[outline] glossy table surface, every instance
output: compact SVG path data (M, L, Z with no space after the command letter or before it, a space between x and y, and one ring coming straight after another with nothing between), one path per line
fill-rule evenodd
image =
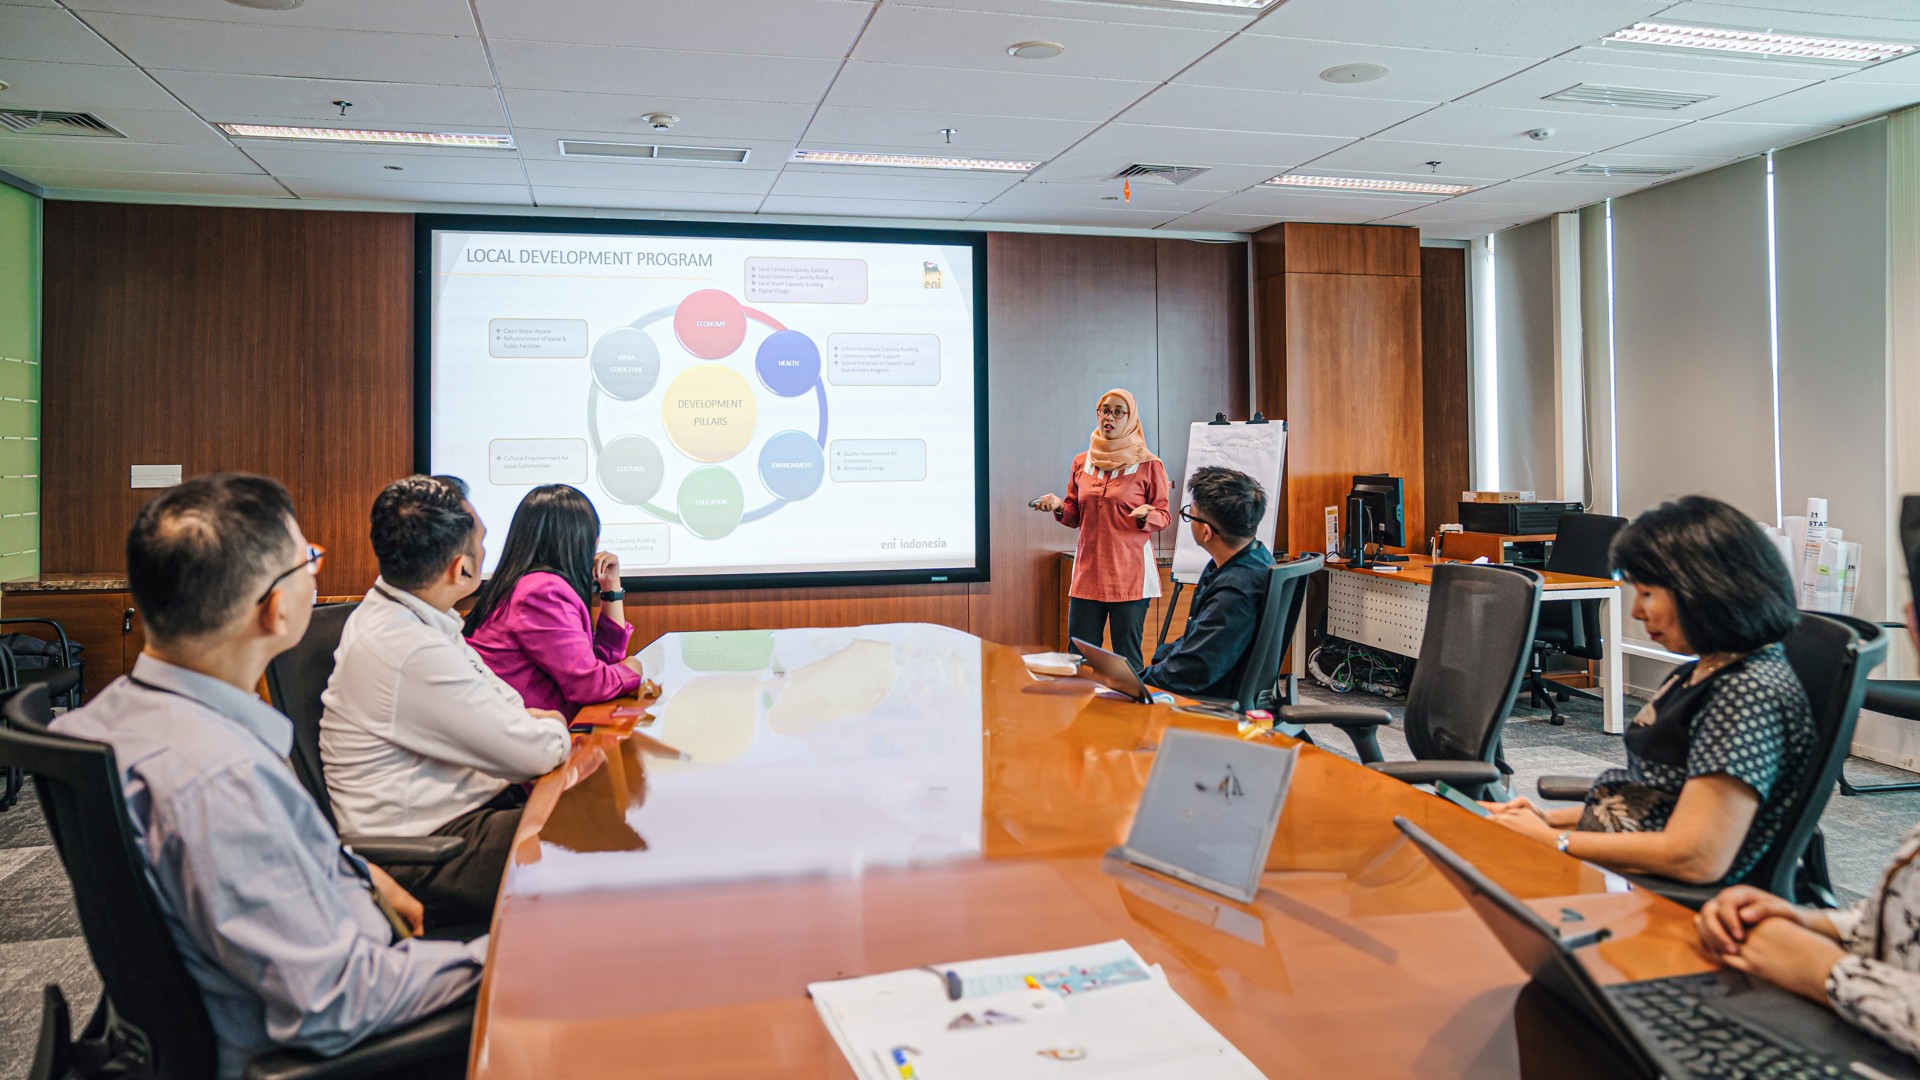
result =
M1101 696L1079 680L1036 681L1013 650L928 624L667 636L641 654L666 690L642 736L585 735L564 767L538 781L525 814L496 915L470 1070L476 1078L852 1076L804 991L814 981L1126 938L1197 1011L1271 1076L1607 1076L1612 1069L1585 1027L1533 988L1456 894L1390 824L1397 813L1420 824L1558 922L1569 909L1613 936L1581 955L1604 981L1707 970L1685 910L1580 863L1430 796L1311 746L1303 752L1255 904L1240 905L1101 857L1123 838L1161 735L1170 725L1235 735L1232 723Z
M1327 569L1369 575L1427 585L1432 585L1432 569L1438 562L1427 555L1409 554L1404 562L1383 565L1398 566L1399 570L1382 570L1375 568L1362 568L1342 563L1327 562ZM1624 587L1622 583L1612 579L1564 573L1541 571L1543 579L1543 590L1547 592L1600 589L1619 589ZM1459 560L1442 560L1441 562L1455 562Z

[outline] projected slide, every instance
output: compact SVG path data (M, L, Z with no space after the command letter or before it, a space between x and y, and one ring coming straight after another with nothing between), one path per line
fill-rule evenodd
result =
M975 304L971 245L571 233L485 232L436 229L432 233L429 452L431 470L464 477L491 532L487 569L491 571L515 506L537 484L568 483L588 493L603 519L602 547L618 554L627 577L672 577L834 572L949 571L959 581L976 567Z

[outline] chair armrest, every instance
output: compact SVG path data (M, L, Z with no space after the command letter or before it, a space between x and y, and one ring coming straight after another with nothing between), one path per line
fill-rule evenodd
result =
M415 837L380 837L361 835L344 835L341 842L368 861L381 865L438 865L446 862L465 851L467 844L466 837L435 835Z
M1500 782L1501 774L1493 764L1482 761L1415 760L1372 763L1368 766L1376 771L1411 784L1443 782L1470 795Z
M52 627L56 634L59 643L62 666L71 667L70 641L62 625L55 620L35 617L0 617L0 625L9 624L38 624Z
M248 1061L244 1073L245 1080L350 1080L370 1076L390 1076L410 1073L427 1076L444 1075L445 1071L430 1066L466 1062L476 1007L470 1001L444 1010L396 1030L376 1035L337 1056L324 1058L304 1049L275 1049Z
M1541 798L1558 801L1584 801L1594 782L1594 778L1559 775L1549 775L1540 777L1537 783L1537 792Z
M1920 720L1920 681L1902 680L1869 680L1864 684L1865 691L1861 706L1865 709L1909 720Z
M1623 875L1637 887L1643 888L1696 911L1725 888L1720 884L1701 885L1689 884L1670 879L1645 875Z
M1291 724L1328 724L1344 728L1359 727L1387 726L1391 724L1391 714L1383 709L1362 706L1328 705L1289 705L1277 709L1276 716L1280 722Z

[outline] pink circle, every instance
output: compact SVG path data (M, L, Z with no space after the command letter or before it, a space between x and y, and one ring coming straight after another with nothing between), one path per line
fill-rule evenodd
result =
M732 354L743 342L746 330L746 317L741 304L729 294L720 290L709 289L697 291L687 296L674 312L674 327L677 338L687 351L702 359L719 359Z

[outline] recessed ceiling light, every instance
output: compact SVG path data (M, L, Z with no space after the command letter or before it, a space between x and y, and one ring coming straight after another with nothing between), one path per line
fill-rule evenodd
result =
M1367 63L1357 63L1333 67L1322 71L1319 76L1322 80L1337 83L1355 83L1373 81L1383 77L1389 73L1389 69L1379 65Z
M1263 182L1263 186L1297 187L1327 190L1342 190L1368 192L1454 196L1473 190L1473 185L1387 180L1364 178L1291 174L1271 178Z
M1030 172L1042 163L1037 161L1011 161L992 159L842 152L796 149L790 157L791 162L815 164L1001 172Z
M431 132L388 131L357 129L302 127L233 123L218 123L218 127L233 137L304 141L412 145L485 149L514 149L514 140L508 135Z
M1837 38L1762 30L1652 22L1640 22L1606 36L1605 41L1631 45L1716 51L1761 57L1871 64L1915 52L1920 47L1913 44Z
M281 11L294 9L302 5L305 0L227 0L227 2L237 6L261 10Z
M1047 41L1029 41L1014 44L1007 48L1008 54L1016 58L1025 59L1047 59L1056 58L1065 52L1065 46L1059 43Z

